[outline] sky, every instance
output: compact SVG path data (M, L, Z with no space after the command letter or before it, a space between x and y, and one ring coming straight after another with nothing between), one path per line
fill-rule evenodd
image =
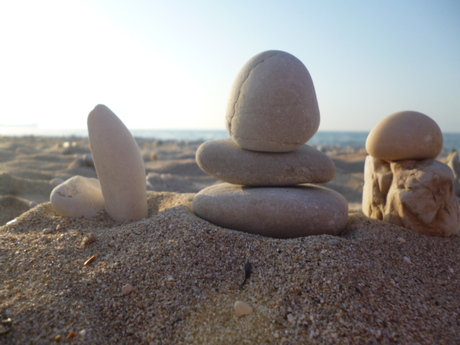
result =
M85 128L88 113L99 103L108 105L130 129L224 129L227 101L235 77L246 62L255 55L266 50L281 50L291 53L304 63L313 79L321 113L320 130L354 131L368 131L384 117L402 110L419 111L433 118L444 132L460 132L460 0L326 0L322 1L300 0L231 0L169 0L16 0L0 2L0 125L36 124L44 128Z

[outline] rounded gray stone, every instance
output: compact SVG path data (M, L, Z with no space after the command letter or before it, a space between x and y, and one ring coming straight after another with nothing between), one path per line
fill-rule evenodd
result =
M288 238L324 234L337 235L345 228L348 217L348 203L342 195L324 187L309 185L290 187L247 187L225 183L205 188L194 197L193 204L194 212L200 217L219 226L250 233L279 238Z
M277 153L259 152L242 149L231 139L207 141L199 147L196 154L196 161L203 171L217 178L230 183L251 186L279 186L294 185L304 183L324 183L333 179L335 175L335 165L327 155L308 145L303 145L295 150L287 153Z
M243 148L256 151L283 152L291 151L304 144L316 133L320 122L320 115L315 90L310 74L302 62L291 54L281 51L272 50L261 53L255 56L246 63L239 73L234 83L228 103L226 118L227 129L233 139Z

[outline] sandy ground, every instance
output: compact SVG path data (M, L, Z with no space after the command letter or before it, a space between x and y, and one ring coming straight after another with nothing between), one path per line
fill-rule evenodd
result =
M115 222L103 212L94 219L66 218L57 215L48 201L50 192L57 183L75 175L96 177L86 138L0 138L0 222L9 224L0 227L0 344L228 344L460 344L460 236L437 238L417 234L409 230L367 218L359 211L363 181L364 151L348 149L327 150L337 167L337 177L326 185L342 193L350 203L349 224L340 236L324 235L285 240L262 237L218 227L195 216L190 206L195 192L219 181L203 173L195 163L194 154L200 143L138 140L146 162L149 210L149 218L134 222ZM238 300L253 307L251 315L235 316L234 304Z

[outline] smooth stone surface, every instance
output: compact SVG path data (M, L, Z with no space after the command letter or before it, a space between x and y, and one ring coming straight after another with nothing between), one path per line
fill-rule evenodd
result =
M443 146L443 136L439 127L436 122L426 115L413 111L403 111L391 115L383 119L372 129L367 138L366 143L366 149L369 154L375 158L391 161L414 159L418 160L436 158L442 150Z
M110 109L103 105L97 105L88 117L88 127L90 146L95 167L105 201L105 208L108 214L117 221L128 220L136 220L147 217L147 207L145 173L145 168L141 153L135 140L124 124Z
M317 131L320 121L320 115L314 87L311 77L307 69L300 60L287 52L273 50L261 53L255 56L246 63L239 73L234 83L228 103L226 118L228 131L232 138L243 148L256 151L279 152L286 152L294 150L308 141Z
M196 152L196 159L198 164L203 171L217 178L229 183L253 186L279 186L294 185L304 183L324 183L333 179L335 175L335 165L327 155L308 145L303 145L294 151L286 153L275 153L259 152L242 149L231 139L209 141L202 144Z
M311 235L327 234L336 235L340 233L346 225L348 217L348 204L344 197L335 191L322 187L312 185L289 187L246 187L226 183L222 183L205 188L194 197L193 204L194 211L198 216L219 226L261 235L280 238L288 238Z
M70 217L82 217L90 218L96 216L97 213L104 209L104 198L102 194L100 183L97 179L78 176L74 176L59 185L53 189L50 196L50 200L53 207L61 216Z
M444 236L456 235L460 228L460 214L457 199L454 193L454 179L452 170L445 164L435 160L430 159L418 161L414 160L407 160L395 162L388 162L367 157L366 162L365 184L363 190L363 212L367 216L389 222L427 235ZM391 183L388 189L390 176Z

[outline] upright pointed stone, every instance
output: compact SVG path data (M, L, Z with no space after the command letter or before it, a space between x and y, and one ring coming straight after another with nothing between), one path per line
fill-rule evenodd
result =
M145 174L145 169L142 156L135 140L123 122L105 105L97 105L88 117L88 128L90 145L96 170L100 183L105 202L105 208L108 214L117 221L126 220L136 220L147 217L147 208Z

